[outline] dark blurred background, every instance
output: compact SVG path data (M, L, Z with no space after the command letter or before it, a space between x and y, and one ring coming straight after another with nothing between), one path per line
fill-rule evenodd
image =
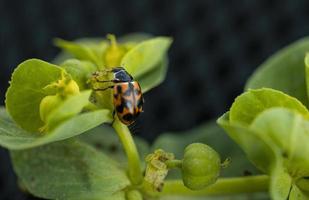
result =
M309 34L309 1L303 0L246 0L241 1L197 0L184 1L168 0L155 0L151 1L141 0L114 1L102 0L51 0L47 1L33 0L22 1L12 0L0 0L0 104L4 105L4 95L7 88L10 75L15 67L23 60L34 57L49 61L53 59L59 50L52 46L51 40L56 37L72 40L82 37L103 37L108 33L113 33L119 36L133 32L145 32L157 35L166 35L174 37L174 43L169 53L170 63L166 80L163 84L146 94L145 112L138 121L137 134L151 141L159 134L166 131L177 131L189 129L210 119L217 117L227 110L236 96L241 93L246 80L256 67L275 51L296 40ZM0 148L0 199L33 199L24 195L17 189L15 177L12 171L7 151Z

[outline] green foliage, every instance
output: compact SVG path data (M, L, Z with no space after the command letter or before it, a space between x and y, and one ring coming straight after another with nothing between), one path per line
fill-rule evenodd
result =
M191 130L175 133L169 133L161 134L155 141L151 148L153 152L156 149L162 149L168 152L173 152L178 160L183 157L185 147L193 143L203 143L207 144L216 150L220 154L222 159L229 158L232 160L229 166L221 171L221 176L229 177L240 176L244 175L245 172L248 171L253 174L257 174L257 170L255 168L246 158L244 154L238 146L234 143L229 138L225 133L223 129L218 126L214 121L212 121L201 125ZM177 170L170 170L167 178L172 179L181 178L181 173Z
M69 119L64 121L51 131L47 134L41 135L37 133L32 133L20 128L16 123L15 124L7 113L6 113L4 108L0 108L0 145L6 148L11 149L23 149L30 148L73 137L93 128L106 121L109 121L110 112L107 110L99 110L92 112L88 112L81 114Z
M172 41L170 38L164 37L158 37L156 38L147 40L137 45L132 49L122 58L121 62L121 66L124 66L127 70L127 71L133 75L137 78L150 71L160 63L163 59L166 54L168 49L170 46Z
M90 61L97 65L98 66L102 67L104 66L103 59L103 54L108 45L107 41L103 40L94 42L89 42L85 41L81 42L72 42L60 39L55 39L54 43L56 46L61 48L68 52L75 57L80 60Z
M186 131L180 136L172 133L162 134L151 147L143 139L135 137L133 141L126 126L115 130L109 126L100 124L113 121L112 111L113 109L111 92L93 92L95 81L93 73L117 65L124 67L140 84L144 93L161 83L165 78L168 63L167 52L172 42L170 37L152 37L146 34L133 34L117 39L112 35L108 35L108 40L101 38L86 38L73 42L56 39L55 44L63 50L52 64L36 59L30 59L20 64L14 71L6 97L6 110L0 107L0 145L11 150L13 165L22 185L33 195L49 199L73 199L128 200L156 197L156 191L161 191L167 171L176 166L182 170L170 170L167 179L183 178L185 185L192 189L199 189L215 182L221 167L220 158L230 158L232 162L227 169L222 169L222 175L227 177L243 175L246 171L255 174L264 173L269 176L269 192L271 198L276 200L295 199L309 199L309 147L306 143L309 139L309 115L308 110L309 78L309 41L307 37L280 51L266 61L251 77L247 83L245 92L236 98L229 111L219 118L217 122L237 144L232 143L219 127L213 121L195 129ZM131 174L142 177L141 166L146 171L144 179L156 188L151 189L133 178ZM214 184L208 189L215 194L222 186ZM184 193L200 194L208 188L194 192L190 191L182 185L177 185L185 188ZM255 194L247 198L254 199L265 198L265 194ZM236 195L228 199L243 199L246 195ZM264 177L261 187L264 191L268 180ZM207 199L225 199L225 197L211 197ZM211 145L199 144L188 145L197 142ZM140 158L146 158L147 165ZM243 188L233 188L239 192ZM139 151L135 151L135 142ZM120 136L122 145L116 135ZM176 196L176 200L184 198ZM245 154L251 162L245 159Z
M10 86L7 91L6 96L6 107L8 111L16 123L24 129L31 132L36 132L39 128L43 126L44 124L40 117L39 110L39 106L41 101L44 97L48 95L44 88L48 85L60 79L62 71L59 67L37 59L30 59L20 64L15 70L12 75Z
M130 184L128 179L123 171L119 169L116 163L108 157L85 144L74 140L70 141L60 142L28 150L18 151L11 151L11 155L15 171L28 191L36 196L49 199L96 199L100 200L111 199L125 199L121 191L123 189ZM110 197L115 194L117 196Z
M308 111L304 105L295 98L294 98L279 91L266 88L262 88L264 89L250 90L237 97L231 107L229 115L230 122L240 122L246 124L250 124L255 118L258 114L269 108L276 107L283 107L291 109L299 112L304 115L308 115Z
M97 67L92 63L88 61L83 61L75 59L69 59L60 64L60 66L63 68L68 72L77 83L80 89L83 90L89 87L87 83L88 80L92 73L96 71L97 69Z
M293 183L300 178L308 177L309 173L308 159L309 149L305 142L309 140L309 123L305 117L287 104L288 106L283 105L279 108L275 106L264 111L257 115L249 124L245 124L240 121L235 120L233 121L228 118L228 114L225 115L218 120L218 123L227 131L231 138L241 146L251 161L260 169L271 176L270 192L273 199L287 199L291 187L298 187ZM268 99L264 99L265 102L269 101L273 98ZM237 113L237 110L232 111Z
M306 38L301 39L279 51L272 56L260 66L259 66L254 74L248 80L245 89L250 89L248 88L255 89L265 87L271 88L282 91L300 100L304 105L308 106L308 99L306 91L306 82L304 58L306 53L309 51L309 40L306 36Z

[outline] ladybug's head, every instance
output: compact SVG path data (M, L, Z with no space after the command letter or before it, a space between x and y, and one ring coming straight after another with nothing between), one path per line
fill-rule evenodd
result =
M114 67L112 71L114 74L114 79L120 82L129 82L133 81L133 78L124 68L120 67L115 67L115 69Z

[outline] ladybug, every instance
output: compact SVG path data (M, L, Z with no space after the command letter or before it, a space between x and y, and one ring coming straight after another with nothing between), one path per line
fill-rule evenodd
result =
M144 98L139 83L133 79L133 77L122 67L115 67L104 72L113 73L113 77L112 80L99 80L96 78L97 82L111 82L115 84L106 88L98 88L93 90L99 91L103 91L107 89L113 89L113 94L114 114L116 113L120 121L126 125L130 125L135 122L138 117L143 111ZM98 75L95 72L94 76Z

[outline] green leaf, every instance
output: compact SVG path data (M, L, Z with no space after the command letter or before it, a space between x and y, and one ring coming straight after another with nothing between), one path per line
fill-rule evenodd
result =
M61 70L58 66L36 59L31 59L26 61L25 61L18 66L13 73L9 88L8 89L6 95L6 107L8 111L12 117L18 124L20 126L27 131L34 132L44 125L40 118L39 110L39 106L42 99L47 95L43 89L47 85L61 78Z
M125 199L122 191L121 195L121 190L130 185L130 183L124 171L120 170L115 162L102 153L99 152L85 144L74 140L64 141L32 149L20 151L11 151L11 155L14 169L20 179L30 193L38 197L50 199L88 199L94 200L117 199ZM111 196L116 193L116 196Z
M226 113L217 120L217 122L228 134L243 150L251 162L259 169L264 172L269 172L272 163L275 162L276 154L271 147L272 144L265 141L261 138L255 130L249 129L249 127L237 122L231 122L229 118L229 113Z
M89 99L92 91L90 90L86 90L76 95L68 97L64 102L53 110L47 117L47 124L48 128L52 128L55 127L61 122L72 117L81 112L84 107L89 104Z
M257 117L251 125L251 129L254 129L264 141L270 143L273 150L278 152L277 154L280 159L285 159L286 161L285 166L289 172L295 179L304 177L309 176L309 146L306 144L309 140L309 121L303 118L303 116L297 113L287 109L283 108L272 108L265 111Z
M304 115L308 115L308 111L304 105L299 101L297 99L287 95L282 92L275 90L267 88L262 88L264 89L250 90L237 97L232 105L230 109L229 120L232 122L238 122L249 125L259 113L269 108L276 107L283 107L291 109L296 111Z
M167 71L168 67L168 58L166 54L165 56L161 62L156 65L153 69L146 73L138 76L134 76L134 79L138 81L142 89L143 93L145 93L151 89L157 86L163 82L166 76ZM132 33L134 34L129 34L119 38L119 42L121 43L132 42L139 43L150 39L152 36L148 34L142 33Z
M83 90L90 87L87 87L87 82L92 73L96 71L97 70L96 66L92 63L87 61L82 61L75 59L68 59L60 65L62 67L68 72L77 83L81 91L82 90Z
M270 193L273 199L284 200L288 198L292 184L296 180L309 176L309 157L308 159L309 149L307 142L309 139L309 121L302 115L294 110L280 107L268 109L260 113L253 121L250 126L246 126L241 123L229 121L227 114L221 117L218 122L228 133L242 148L246 153L250 160L259 168L263 171L269 174L271 179L270 184Z
M122 59L121 64L121 66L124 66L128 72L134 76L134 77L138 77L148 72L156 67L164 58L170 45L171 45L172 41L170 38L166 37L155 37L157 38L150 39L140 43L133 48L128 52L125 55Z
M23 149L30 148L46 144L53 142L67 139L73 137L93 128L105 122L110 122L110 111L106 110L98 110L96 111L83 113L60 123L59 125L50 132L46 133L45 135L41 135L37 133L30 133L22 129L13 122L10 118L8 114L4 112L5 108L1 108L0 117L0 145L6 148L11 149Z
M288 46L278 52L272 56L265 62L261 65L258 68L249 79L246 85L246 89L252 88L253 89L267 87L283 91L284 92L299 99L304 105L308 106L308 100L306 92L306 87L304 71L305 72L304 56L309 50L309 38L304 38Z
M105 50L108 46L108 43L104 40L101 41L96 43L83 41L84 42L72 42L60 39L55 39L55 45L60 48L70 53L76 58L82 60L90 61L94 63L98 66L101 67L104 65L103 54Z
M103 152L111 158L115 160L119 163L125 168L127 167L127 156L126 156L121 143L116 132L115 131L111 126L103 125L105 126L99 126L95 128L90 130L83 134L79 136L79 139L87 143L92 146L98 150ZM149 148L149 144L143 139L139 137L135 136L134 137L134 141L137 147L143 165L145 168L145 164L144 159L148 154L150 152Z
M148 72L140 77L137 77L136 79L139 83L142 89L143 93L144 93L157 86L163 82L166 76L168 64L168 58L166 57L162 62L157 65L159 66L154 67L154 69Z
M118 42L121 43L138 43L151 38L151 35L143 33L133 33L118 38ZM78 43L80 45L95 47L97 45L101 42L104 41L106 41L105 38L81 38L76 40L75 39L74 43ZM53 61L53 63L59 64L59 65L64 62L68 59L76 58L75 56L71 54L66 51L61 51L63 52L59 53ZM102 57L104 53L103 53L106 49L104 48L102 55Z
M231 162L229 166L221 171L221 176L233 177L234 176L240 176L244 174L244 172L249 171L254 174L258 173L255 168L246 158L244 154L238 146L230 140L228 136L224 132L214 121L210 121L212 122L205 123L194 129L182 132L174 133L169 133L161 134L155 141L151 149L152 153L156 149L160 148L167 152L171 152L175 154L176 158L180 159L183 158L183 155L185 147L192 143L196 143L198 142L206 144L210 146L218 152L223 160L226 158L231 158ZM168 178L180 178L181 176L178 170L170 170Z

